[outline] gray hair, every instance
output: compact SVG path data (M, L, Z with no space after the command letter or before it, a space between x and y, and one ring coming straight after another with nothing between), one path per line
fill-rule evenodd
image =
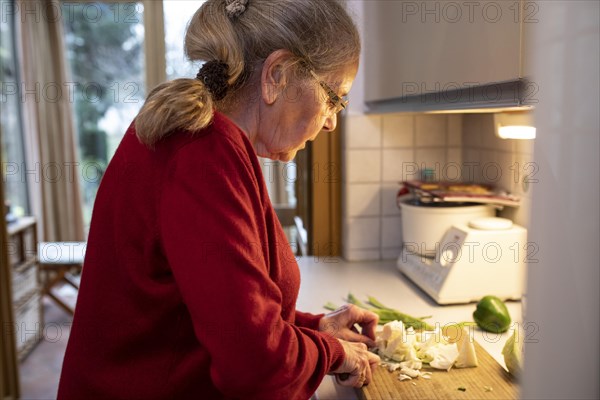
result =
M211 122L214 108L233 102L242 90L249 85L253 66L264 60L273 52L280 49L288 50L296 60L290 60L290 66L296 67L301 63L306 63L319 74L331 73L358 62L360 51L360 39L356 26L339 0L207 0L190 20L185 39L185 53L191 61L220 61L228 66L227 82L230 89L224 99L217 102L203 82L197 79L178 79L161 84L152 90L135 120L136 131L141 143L151 146L177 128L195 131L203 128ZM298 73L302 68L294 68Z

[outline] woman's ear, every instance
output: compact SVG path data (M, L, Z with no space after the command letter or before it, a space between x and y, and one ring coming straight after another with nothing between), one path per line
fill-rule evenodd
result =
M283 92L289 80L289 75L291 71L287 68L289 62L292 58L293 54L287 50L281 49L273 52L266 58L263 64L261 76L261 88L263 101L269 105L273 104L276 100Z

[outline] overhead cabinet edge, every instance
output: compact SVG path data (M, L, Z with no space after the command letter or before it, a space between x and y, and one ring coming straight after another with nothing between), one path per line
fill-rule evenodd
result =
M365 100L371 112L397 106L396 111L422 111L434 108L442 109L501 107L518 107L528 102L528 97L532 91L531 84L523 79L521 60L522 44L523 0L501 2L491 1L472 2L404 1L368 1L364 3L365 39Z

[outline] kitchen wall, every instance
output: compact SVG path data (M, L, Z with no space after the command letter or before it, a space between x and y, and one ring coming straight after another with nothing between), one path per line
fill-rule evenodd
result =
M494 114L486 113L482 114L464 114L463 119L463 180L471 181L470 177L474 174L474 181L477 182L490 184L519 196L522 200L519 208L506 207L497 214L501 217L505 217L522 226L529 227L531 203L531 195L537 181L538 166L533 161L533 152L534 140L516 140L502 139L496 136L495 131Z
M342 142L343 152L342 179L343 257L350 260L394 259L399 255L402 243L401 220L400 211L396 205L396 196L402 180L419 178L419 170L426 168L435 170L436 178L490 183L522 196L523 205L519 208L502 210L498 215L512 219L519 224L528 226L531 184L523 183L524 177L535 171L535 166L532 162L533 141L502 140L495 136L493 114L400 114L369 115L355 113L345 116Z

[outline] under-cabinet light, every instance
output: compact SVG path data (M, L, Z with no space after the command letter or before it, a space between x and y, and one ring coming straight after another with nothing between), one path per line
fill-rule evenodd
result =
M497 136L503 139L535 139L536 135L536 129L532 122L532 118L530 112L513 112L509 113L498 113L494 115L495 131Z

